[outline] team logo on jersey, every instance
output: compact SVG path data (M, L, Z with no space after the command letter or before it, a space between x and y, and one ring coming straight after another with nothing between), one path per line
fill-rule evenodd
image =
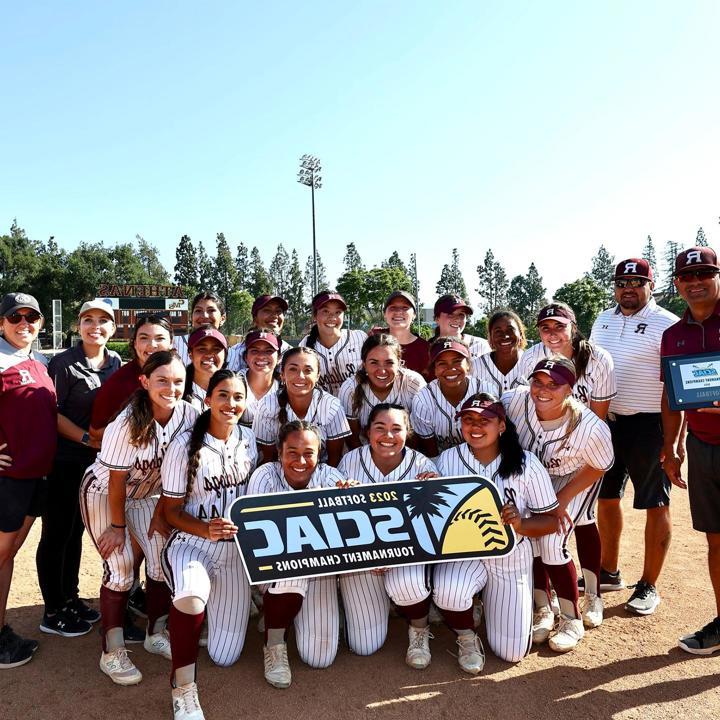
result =
M645 330L649 327L647 323L639 323L636 328L634 332L636 334L645 334Z
M19 368L18 371L20 378L20 385L26 385L33 384L35 381L31 374L30 374L29 370L23 368Z
M509 554L516 544L513 529L503 524L500 513L503 501L497 488L491 480L472 475L422 481L406 481L348 488L310 490L237 498L229 508L229 516L239 528L236 539L250 583L256 583L368 570L375 568L477 558L495 558Z

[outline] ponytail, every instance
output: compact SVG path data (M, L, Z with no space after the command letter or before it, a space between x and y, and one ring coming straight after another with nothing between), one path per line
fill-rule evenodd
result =
M354 416L359 416L359 412L362 405L362 401L364 396L363 386L367 384L368 380L368 374L363 364L355 373L356 386L352 396L352 412Z
M575 365L578 379L584 376L593 350L591 342L587 340L577 327L576 325L573 325L572 341L573 355L573 361Z
M306 340L306 344L305 346L313 350L319 338L319 329L317 323L313 322Z
M285 425L288 421L287 407L289 399L287 389L283 382L277 393L278 405L279 405L278 420L281 426Z
M519 474L523 472L525 467L525 453L521 445L517 430L515 425L507 416L505 419L506 430L499 436L499 448L501 459L498 470L498 474L501 478L506 479L513 475Z
M195 369L192 362L186 366L186 379L183 394L183 401L191 402L193 398L193 389Z
M205 436L209 429L211 417L211 413L209 409L201 414L197 419L193 427L187 449L188 455L188 462L186 488L186 496L192 492L193 485L200 461L200 451L202 447Z

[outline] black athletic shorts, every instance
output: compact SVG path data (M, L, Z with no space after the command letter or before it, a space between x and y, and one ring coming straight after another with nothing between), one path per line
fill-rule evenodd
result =
M0 532L10 533L18 531L22 527L26 516L38 517L42 515L44 507L46 488L46 478L22 479L0 477Z
M697 438L689 432L686 443L688 463L688 487L689 499L693 528L698 531L706 533L720 533L720 445L711 445Z
M614 420L607 420L611 431L615 460L613 466L603 477L599 499L622 499L628 478L632 481L634 488L633 508L638 509L648 509L669 505L671 484L660 463L660 455L663 445L663 433L660 413L640 413L632 415L616 415Z

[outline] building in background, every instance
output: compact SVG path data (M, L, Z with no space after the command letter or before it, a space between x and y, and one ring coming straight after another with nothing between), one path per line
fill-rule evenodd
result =
M96 297L110 301L114 312L117 329L115 339L128 339L138 316L153 313L167 318L176 334L186 334L189 325L188 304L183 287L174 285L155 285L111 284L101 284Z

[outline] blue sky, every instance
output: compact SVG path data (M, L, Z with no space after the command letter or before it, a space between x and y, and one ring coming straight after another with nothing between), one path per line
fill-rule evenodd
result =
M417 252L423 301L431 303L441 266L458 246L469 288L477 285L475 267L490 247L511 274L522 273L534 259L550 291L582 274L601 242L619 258L639 254L649 233L660 250L668 239L692 245L698 226L720 247L717 39L720 5L716 2L426 2L204 2L6 3L0 12L3 27L0 202L0 230L6 230L15 216L33 238L55 237L68 250L81 241L131 242L138 232L159 248L166 265L173 267L175 243L184 232L214 251L215 232L224 231L233 248L238 241L259 247L268 263L279 241L306 257L311 252L310 191L294 182L299 155L310 152L322 158L324 185L317 195L318 246L333 279L339 274L346 243L355 242L367 264L378 263L396 249L405 257Z

